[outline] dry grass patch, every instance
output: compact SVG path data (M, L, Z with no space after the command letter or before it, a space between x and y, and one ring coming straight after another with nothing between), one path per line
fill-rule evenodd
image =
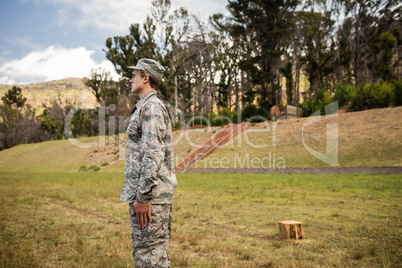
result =
M400 119L402 115L402 107L377 109L360 112L340 114L337 120L333 119L312 125L305 129L305 141L308 146L317 151L325 154L326 132L326 123L337 121L339 129L339 162L341 166L382 165L402 165L402 123ZM271 121L268 125L261 123L249 127L247 134L243 133L220 148L203 160L197 163L197 167L270 167L283 167L326 166L326 164L317 159L309 153L303 145L301 129L306 118L282 120L276 124L276 135L274 135L274 125ZM122 173L124 169L126 153L126 137L114 137L93 137L77 139L79 143L90 144L105 141L105 146L100 148L97 144L94 148L84 149L80 148L65 140L20 145L0 152L0 171L51 172L77 172L81 166L88 166L94 165L102 167L99 172L111 172ZM221 127L208 128L202 129L178 130L173 132L175 160L177 164L219 131ZM253 145L268 144L267 148L257 148ZM107 166L101 166L104 162L108 162Z
M322 116L322 121L306 127L303 132L305 144L321 154L326 152L326 137L327 124L338 123L339 145L339 166L361 166L402 165L402 120L402 107L375 109L359 112L339 114L338 118L326 120ZM197 163L195 167L283 167L283 163L288 167L321 166L328 166L323 162L317 159L307 151L302 142L302 129L306 118L281 120L276 123L261 123L249 127L244 133L202 160ZM226 157L228 161L221 161ZM257 146L267 145L263 148Z

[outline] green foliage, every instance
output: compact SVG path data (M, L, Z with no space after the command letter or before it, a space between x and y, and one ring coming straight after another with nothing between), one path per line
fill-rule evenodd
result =
M2 98L1 98L4 104L4 105L13 106L17 108L22 108L24 105L27 99L26 98L22 96L21 92L22 90L20 87L14 86L12 88L8 90Z
M228 109L224 108L222 108L221 113L221 115L229 119L233 123L237 123L238 115L235 111L232 111Z
M383 106L382 99L387 98L381 95L368 97L363 94L358 94L349 87L340 86L335 91L333 87L340 83L352 84L356 87L365 82L372 83L400 78L399 66L400 62L399 57L402 41L399 33L400 25L398 14L397 1L390 1L386 4L379 4L374 1L338 1L333 5L327 5L326 1L316 1L234 0L228 2L229 16L214 13L210 18L211 25L203 24L198 16L190 16L188 11L182 8L172 11L171 1L157 0L151 2L150 13L142 24L131 24L127 35L110 37L106 40L106 57L113 63L117 72L126 78L130 78L132 70L127 67L135 64L140 58L147 57L160 61L167 69L159 91L164 98L171 103L174 98L172 93L177 89L177 107L184 113L210 113L224 107L233 108L232 99L236 100L235 106L242 106L256 104L264 112L260 115L267 117L272 106L282 102L281 88L286 86L287 103L291 104L300 97L295 95L296 85L300 85L301 91L307 87L312 100L307 100L303 105L307 114L316 109L322 110L323 105L316 97L320 88L325 88L331 93L337 91L335 98L344 106L354 97L356 106ZM213 125L222 125L226 123L217 115L212 114L208 117ZM300 83L300 73L308 79L308 84ZM194 124L206 124L197 118ZM246 110L246 117L256 112ZM341 22L337 23L339 17L346 18ZM363 104L368 98L372 104ZM280 85L285 77L286 85ZM102 95L95 94L99 100ZM233 122L234 115L229 115Z
M59 140L63 138L63 125L58 121L55 118L47 116L43 116L42 118L41 116L40 124L41 128L48 131L51 135L55 135L55 138Z
M394 98L394 95L392 87L390 83L384 82L385 83L378 82L377 84L371 85L367 83L360 85L351 95L351 104L350 109L353 111L357 111L375 108L382 108L390 106L391 102Z
M219 116L212 112L209 116L209 121L210 119L211 126L221 126L225 125L225 120L220 116Z
M260 122L264 121L261 119L263 118L265 113L264 112L262 109L253 104L249 105L247 105L244 109L242 113L242 121L246 120L251 119L253 118L252 122Z
M89 166L88 170L91 170L96 172L97 171L101 170L101 168L95 165L90 165L92 166Z
M7 128L16 126L20 116L19 115L18 111L10 106L12 105L0 105L0 112L2 120L1 125L3 128Z
M335 92L333 97L333 101L338 101L339 107L342 107L348 103L351 99L351 98L354 93L355 89L353 86L349 85L342 84L338 84L336 87Z
M79 135L90 136L91 134L91 119L82 109L78 109L74 114L71 119L71 130L73 135Z
M386 32L381 35L381 47L382 51L380 60L380 64L378 68L379 77L386 81L390 81L392 78L393 73L392 68L392 61L393 53L392 49L396 46L396 40L392 33Z
M397 106L402 105L402 81L393 81L391 82L379 82L372 84L365 83L356 88L350 85L338 84L333 97L331 98L328 92L323 89L317 92L317 100L306 98L304 102L298 105L303 109L303 116L309 116L316 111L320 110L323 116L325 106L334 101L338 101L340 107L346 106L351 111L358 111L376 108L383 108L388 107L391 105Z
M106 166L110 163L107 162L104 162L100 165L102 166Z
M281 56L285 54L283 47L285 46L293 32L293 27L292 16L287 12L297 6L297 1L276 1L272 0L266 1L251 1L235 0L229 2L228 7L231 12L233 24L228 24L228 31L233 39L244 47L239 51L243 58L238 66L243 70L250 72L251 81L260 86L261 92L260 97L262 102L269 101L274 104L274 100L270 99L270 95L276 82L277 74L273 70L281 60ZM254 53L250 53L251 48ZM265 106L260 107L265 108Z
M402 105L402 81L392 81L390 82L378 82L375 84L371 84L365 83L356 88L350 85L338 84L336 88L332 101L338 101L340 107L347 106L350 111L359 111L368 109L389 107L391 105L398 106ZM304 108L303 111L306 110L306 116L309 110L307 107L311 109L316 109L316 103L309 100L302 104Z
M334 42L329 37L334 25L334 22L329 14L311 11L298 13L298 19L301 26L301 35L303 36L302 41L304 39L305 55L300 58L305 67L304 68L305 73L309 81L311 94L316 94L317 91L325 86L330 86L325 84L326 77L332 73L333 69L334 48L330 44Z
M325 115L325 106L326 106L332 102L332 99L328 91L324 89L319 89L321 90L318 90L315 98L306 98L304 102L298 105L302 108L302 111L303 117L307 117L312 115L314 113L319 110L321 115Z
M230 123L237 123L238 118L238 114L234 111L231 111L225 108L222 108L221 113L220 115L216 115L215 113L211 113L209 116L209 118L211 126L221 126L226 125Z
M88 169L85 165L81 165L83 166L80 166L78 170L79 172L84 171L84 172L88 171Z
M102 101L106 102L106 106L112 103L115 103L117 98L118 92L117 88L119 84L113 81L110 73L103 70L100 67L99 70L95 69L91 69L91 73L89 78L84 78L85 85L89 87L91 91L94 95L99 103Z
M394 81L392 82L394 94L393 102L392 102L394 106L401 106L402 104L402 81Z
M207 117L200 115L199 116L195 116L189 120L188 125L190 127L199 125L206 126L209 124L209 121Z
M181 121L176 121L174 124L174 128L180 128L182 125Z

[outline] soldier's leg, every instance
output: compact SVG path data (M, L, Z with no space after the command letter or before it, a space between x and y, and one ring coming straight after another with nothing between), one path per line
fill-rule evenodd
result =
M151 205L152 222L148 224L146 228L140 228L137 223L136 216L131 214L133 209L131 204L129 209L132 234L132 239L133 257L136 268L149 267L170 267L170 260L168 255L168 251L170 246L171 234L172 212L172 205L168 204L162 205Z

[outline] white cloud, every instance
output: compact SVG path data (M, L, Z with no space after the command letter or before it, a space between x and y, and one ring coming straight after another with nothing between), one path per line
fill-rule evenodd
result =
M13 85L17 83L14 80L7 76L3 76L5 77L0 77L0 84L7 85Z
M112 1L108 0L44 0L58 6L58 22L60 26L70 26L84 28L90 26L104 30L112 35L128 34L128 27L133 23L143 23L147 15L150 14L151 1L147 0L116 0ZM200 12L208 18L208 16L218 12L228 14L225 6L228 4L227 0L203 0L200 6L200 2L191 0L172 0L172 10L183 6L191 12ZM43 0L35 0L38 1L45 1Z
M94 54L94 50L88 50L84 47L81 47L69 49L60 47L51 46L46 49L41 51L34 51L22 58L5 63L0 66L0 84L19 84L46 81L66 78L71 77L86 77L89 75L92 68L101 68L109 71L116 81L119 77L115 71L114 66L107 60L98 63L93 60L91 56Z
M228 0L203 0L201 5L199 1L190 0L172 0L172 9L176 9L183 6L191 12L201 13L202 16L203 14L207 18L211 15L215 13L222 13L225 15L229 15L229 11L226 8L227 3L228 5Z
M127 34L129 25L133 23L142 23L145 19L147 14L149 13L150 1L116 0L112 1L108 0L46 0L49 2L58 5L58 22L60 26L70 26L84 28L90 26L105 30L114 34Z

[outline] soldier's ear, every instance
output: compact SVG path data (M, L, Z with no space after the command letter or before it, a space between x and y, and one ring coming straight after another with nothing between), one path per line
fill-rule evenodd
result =
M144 83L147 83L149 81L149 77L150 77L147 73L144 78Z

